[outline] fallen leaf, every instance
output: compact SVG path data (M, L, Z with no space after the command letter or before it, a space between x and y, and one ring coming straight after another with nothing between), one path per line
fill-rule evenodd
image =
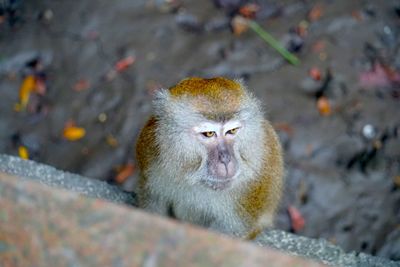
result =
M130 175L132 175L135 169L134 165L131 163L129 163L121 167L117 174L114 178L115 182L119 184L123 183Z
M400 83L400 73L395 71L391 68L378 63L376 63L372 69L372 70L361 73L359 76L360 85L365 88L386 87L392 85L392 83Z
M351 14L353 18L355 18L358 22L359 20L359 22L364 20L364 18L362 12L361 12L358 10L353 10Z
M34 92L40 95L45 95L47 90L47 86L45 80L41 78L37 77L36 76L35 81Z
M320 81L322 77L322 74L320 70L316 67L312 67L309 71L309 76L316 81Z
M70 141L75 141L79 140L85 136L86 132L86 131L84 128L71 125L64 127L63 134L64 138Z
M308 15L308 18L310 22L313 22L318 20L322 17L323 13L323 8L322 4L316 4L310 11Z
M247 31L249 27L248 20L245 18L239 15L236 15L231 21L231 25L234 35L238 36L242 34Z
M307 20L302 20L298 25L296 28L296 31L299 36L304 38L305 37L307 36L308 32L309 22L305 21Z
M29 101L30 93L35 90L35 82L36 84L35 78L33 75L29 75L27 76L26 76L22 83L19 91L20 109L21 110L25 110L28 102Z
M293 136L294 132L294 130L292 126L287 123L283 122L282 123L278 123L274 124L274 127L276 130L286 132L289 136Z
M125 58L118 61L115 65L115 67L114 67L117 72L121 72L125 70L131 65L135 62L135 57L133 56L129 56Z
M398 175L394 177L393 180L396 186L399 187L400 187L400 175Z
M239 12L243 17L248 18L254 18L256 14L260 9L260 6L257 4L253 3L249 3L239 8Z
M88 80L84 79L80 79L80 80L76 82L73 88L74 90L80 92L78 91L83 91L88 89L90 86L90 82Z
M114 136L110 134L111 135L108 135L106 136L106 140L107 144L114 148L118 146L118 141Z
M298 232L302 230L304 228L305 224L305 220L300 211L295 207L291 205L287 208L291 224L291 228L292 228L294 232Z
M324 96L322 96L318 98L317 103L317 108L319 112L322 116L327 116L331 115L332 109L331 111L331 106L330 102L328 98Z
M29 159L29 153L28 149L24 146L19 146L18 149L18 153L20 158L25 159Z
M312 51L315 53L319 53L323 52L326 48L326 42L323 40L319 40L315 42L312 46Z

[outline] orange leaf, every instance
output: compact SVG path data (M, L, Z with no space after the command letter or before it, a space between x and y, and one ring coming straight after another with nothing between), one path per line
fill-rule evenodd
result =
M291 205L287 208L291 222L291 226L294 232L298 232L304 228L305 224L305 220L304 218L298 209Z
M86 130L83 128L70 125L64 128L63 134L64 138L70 141L76 141L84 137L86 133Z
M117 72L121 72L125 70L131 65L135 62L135 57L133 56L129 56L125 58L118 61L115 65L115 67L114 67Z
M316 81L320 81L322 76L321 71L316 67L312 67L309 71L309 76Z
M24 146L20 146L18 147L18 151L19 157L21 157L23 159L29 159L29 153L28 149Z
M24 111L26 107L29 100L30 94L31 92L35 90L35 82L36 84L35 78L33 75L30 75L26 76L22 83L19 91L20 107Z
M247 31L248 27L249 27L248 22L248 20L241 16L235 16L231 21L231 26L234 34L238 36Z
M252 3L250 3L245 5L241 7L240 6L239 12L241 15L247 18L254 18L256 14L260 9L260 6L258 4Z
M317 101L317 107L320 114L324 116L328 116L331 115L332 110L331 109L331 105L327 97L323 96L321 96Z
M308 17L309 21L313 22L318 20L322 17L323 13L323 6L320 4L316 4L310 11L308 15Z
M131 163L127 163L129 164L124 165L119 171L117 175L116 175L114 179L115 181L116 182L120 184L124 182L130 175L132 175L135 169L134 165Z

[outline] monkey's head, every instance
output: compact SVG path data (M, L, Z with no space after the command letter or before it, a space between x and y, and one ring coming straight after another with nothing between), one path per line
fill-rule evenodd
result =
M184 179L190 184L201 184L214 190L220 190L233 187L250 177L255 177L254 170L258 170L262 162L262 154L265 149L264 143L263 115L257 100L249 94L241 82L218 77L210 79L190 78L184 80L168 90L162 90L158 92L154 101L155 115L158 122L156 137L160 155L158 164L169 167L165 170L171 170L169 176L179 180Z

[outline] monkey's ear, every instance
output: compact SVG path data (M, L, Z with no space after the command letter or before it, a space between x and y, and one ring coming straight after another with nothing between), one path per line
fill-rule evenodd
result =
M154 111L156 115L162 115L166 110L170 101L170 94L168 89L161 88L161 89L156 90L154 93L153 100L152 102Z

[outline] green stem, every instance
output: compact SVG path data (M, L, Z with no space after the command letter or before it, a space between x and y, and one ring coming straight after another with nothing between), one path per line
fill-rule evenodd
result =
M266 42L272 47L276 50L289 62L294 65L299 65L300 61L295 55L291 53L286 49L272 36L261 27L257 22L250 20L249 23L250 28L254 31Z

